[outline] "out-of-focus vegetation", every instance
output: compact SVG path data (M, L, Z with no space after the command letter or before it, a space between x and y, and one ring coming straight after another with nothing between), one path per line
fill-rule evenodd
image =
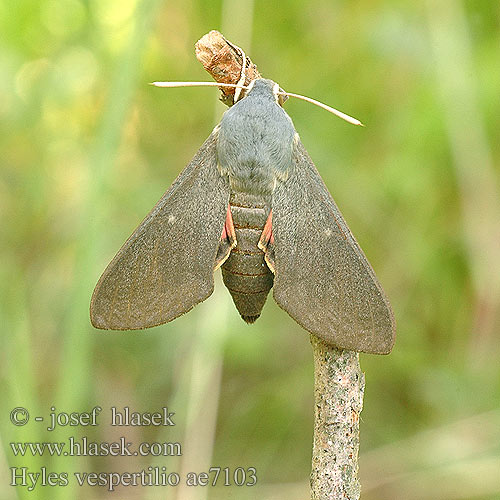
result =
M222 29L227 37L247 49L263 74L279 82L283 88L320 99L361 119L368 127L357 129L308 104L289 101L286 106L304 143L391 298L398 324L398 339L391 356L361 356L367 383L361 440L361 476L364 499L500 499L500 199L499 174L500 152L500 3L487 1L429 0L422 2L381 0L252 2L128 0L20 0L0 3L0 87L1 341L0 498L94 499L108 496L105 487L78 487L73 471L140 471L150 466L166 466L168 472L204 471L211 467L257 467L258 483L254 488L120 487L119 498L150 499L300 499L307 497L312 425L312 363L308 335L269 299L261 318L251 327L241 321L220 281L213 297L173 323L144 332L97 332L89 325L88 306L93 286L111 257L197 150L223 112L214 89L156 89L146 84L155 80L204 80L208 78L194 56L193 43L211 29ZM183 457L13 457L10 441L63 441L70 435L102 441L178 441L183 445ZM110 427L109 407L115 406L150 412L167 405L175 413L176 427ZM11 467L70 473L68 486L37 487L31 497L26 487L11 487ZM99 426L45 430L51 405L58 411L90 411L96 404L103 407ZM33 420L23 428L13 426L8 414L16 405L28 408ZM33 422L36 415L45 416L45 424Z

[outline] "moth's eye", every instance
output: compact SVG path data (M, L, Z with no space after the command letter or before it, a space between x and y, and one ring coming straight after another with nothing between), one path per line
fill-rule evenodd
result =
M282 94L278 94L277 96L278 104L283 107L283 105L285 101L284 100L284 96Z

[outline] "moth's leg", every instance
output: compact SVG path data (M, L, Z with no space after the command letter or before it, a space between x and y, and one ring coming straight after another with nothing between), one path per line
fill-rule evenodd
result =
M216 269L222 265L229 256L231 251L237 244L236 237L233 220L231 212L230 205L228 205L225 222L222 231L221 237L215 262L214 269Z
M222 233L221 237L221 241L228 239L232 243L234 242L233 248L236 243L236 237L232 215L230 205L228 205L225 222Z
M274 244L274 236L272 230L272 210L271 210L268 217L263 229L260 239L258 243L258 248L262 250L265 254L265 260L268 266L273 273L275 272Z
M272 209L269 214L265 224L259 241L258 246L261 250L265 252L269 245L269 244L274 245L274 237L272 231Z

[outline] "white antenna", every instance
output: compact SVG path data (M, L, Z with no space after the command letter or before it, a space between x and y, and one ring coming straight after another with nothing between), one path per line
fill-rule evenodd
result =
M179 82L167 81L165 82L152 82L151 85L164 88L187 87L203 86L210 87L227 87L248 90L250 87L241 85L241 81L237 84L210 82ZM346 114L321 102L311 98L297 94L281 91L277 94L298 98L318 106L325 110L350 123L357 126L364 126L362 122L357 119Z
M208 86L212 87L216 86L219 87L231 87L233 88L238 87L238 84L221 83L213 82L183 82L167 81L165 82L152 82L150 85L158 87L166 88L183 87ZM239 85L240 89L241 88L247 89L249 87Z
M278 94L298 98L316 105L332 113L350 123L354 125L361 126L365 126L362 122L357 119L346 114L317 100L304 96L292 93L284 92L278 92Z

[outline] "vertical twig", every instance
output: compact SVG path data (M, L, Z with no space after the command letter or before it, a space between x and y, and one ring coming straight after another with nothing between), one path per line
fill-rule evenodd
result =
M360 484L358 478L359 416L363 405L364 377L359 364L359 353L337 349L327 345L312 334L310 338L313 350L315 379L314 397L315 401L315 416L311 479L311 500L334 500L341 499L358 500L360 493Z
M359 353L336 349L325 344L311 334L315 372L315 420L311 481L311 499L316 500L359 499L360 485L358 478L359 416L362 409L364 385L364 377L359 365ZM220 83L237 83L241 74L242 59L237 48L216 31L211 31L196 43L196 53L199 60L216 81ZM252 61L247 59L247 74L251 80L261 76ZM221 89L223 102L232 106L232 94L234 90Z

